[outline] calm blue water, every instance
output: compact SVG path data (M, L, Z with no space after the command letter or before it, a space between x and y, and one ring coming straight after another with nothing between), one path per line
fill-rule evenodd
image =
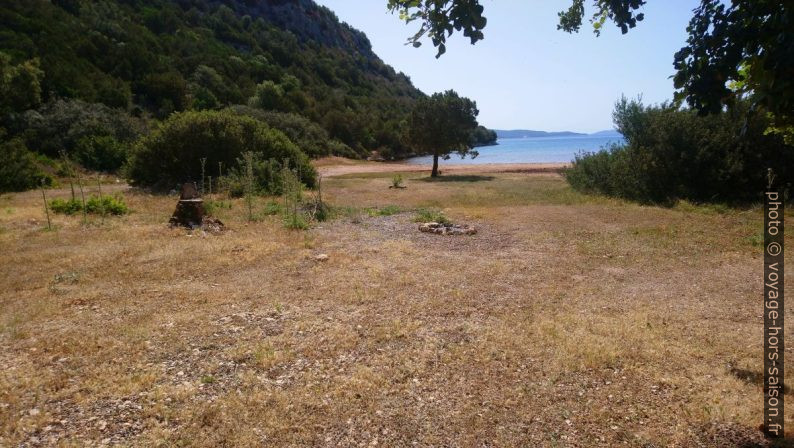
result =
M569 162L573 159L575 154L581 151L596 151L612 143L623 143L622 137L606 136L568 136L564 137L543 137L499 139L497 145L476 148L480 155L472 160L469 156L462 160L456 153L445 163L468 164L505 163L536 163ZM416 164L432 164L432 156L422 156L407 159L406 162Z

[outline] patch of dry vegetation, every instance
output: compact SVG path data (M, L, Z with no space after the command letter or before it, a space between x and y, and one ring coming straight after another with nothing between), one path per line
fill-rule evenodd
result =
M391 173L325 179L323 195L345 213L306 232L284 230L278 215L249 223L242 199L216 211L230 229L216 237L166 227L176 198L124 192L132 214L82 226L80 218L53 216L56 231L45 231L38 192L0 196L0 398L0 446L82 445L102 442L135 446L616 446L727 446L764 444L756 428L761 416L761 355L760 210L716 210L685 204L669 210L574 194L556 174L499 174L441 182L423 182L421 173L404 173L406 189L389 189ZM452 221L477 225L476 236L446 237L416 232L413 209L440 208ZM313 258L322 251L331 257L324 263Z

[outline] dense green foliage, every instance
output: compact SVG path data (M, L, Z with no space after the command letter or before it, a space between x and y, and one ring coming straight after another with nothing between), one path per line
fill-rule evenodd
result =
M432 177L438 176L438 157L449 158L449 154L454 151L462 156L469 155L476 157L478 153L472 150L472 135L478 127L476 118L479 112L474 101L460 96L452 90L441 93L436 93L429 97L419 100L411 113L409 129L409 137L414 146L425 152L433 155Z
M0 52L0 116L19 111L27 110L38 106L41 100L41 84L40 80L43 74L39 67L39 61L35 59L22 61L18 64L13 64L10 56Z
M86 212L90 214L107 215L123 215L130 212L122 196L103 196L101 199L97 196L92 196L86 200ZM75 198L71 198L67 200L61 199L53 199L49 204L49 208L56 213L70 215L76 214L82 212L83 208L82 200Z
M52 178L41 170L35 154L28 150L23 141L18 138L7 141L0 141L0 192L5 192L22 191L34 188L40 185L43 179L45 185L52 185Z
M270 159L265 158L260 154L254 153L251 162L251 172L253 181L251 195L279 195L283 194L283 185L282 170L284 164L282 160ZM236 163L220 181L224 188L230 196L239 198L245 196L247 191L246 164L243 158L239 158Z
M385 65L373 52L364 34L340 22L331 11L308 0L289 2L271 2L195 0L71 1L11 0L0 6L0 48L1 92L11 91L15 96L4 95L3 109L18 113L37 107L39 99L49 103L59 98L79 99L87 103L98 103L140 116L164 119L172 112L221 108L244 103L261 109L299 115L325 129L330 138L343 142L317 152L340 151L349 156L383 148L400 155L411 151L401 143L402 126L414 101L422 96L406 76ZM39 142L26 140L31 150L38 150Z
M480 125L472 131L471 135L470 144L472 147L494 145L497 143L497 135L495 131L486 128Z
M782 138L776 135L764 135L768 122L765 116L747 113L748 106L744 103L738 104L734 111L701 117L693 110L681 110L669 104L647 107L639 101L629 101L624 98L617 103L614 115L615 126L624 135L626 143L596 152L578 155L565 174L568 181L577 190L604 194L648 203L671 203L679 199L703 202L740 202L760 200L762 190L766 182L767 167L774 167L782 179L790 179L794 172L794 148L784 146Z
M732 106L743 97L749 97L755 108L769 112L775 129L783 133L794 145L794 2L775 0L733 0L729 6L719 0L703 0L693 16L687 29L689 35L686 46L675 55L675 87L679 89L679 98L686 100L688 104L702 113L718 113L726 106Z
M139 142L132 153L128 173L131 180L136 184L162 190L175 188L187 181L202 182L202 159L206 159L205 164L206 174L211 175L223 167L232 168L240 167L243 153L250 151L262 161L274 160L277 164L288 158L291 167L299 169L302 182L311 188L316 182L316 173L305 154L280 131L270 128L265 124L252 118L235 114L229 111L191 111L173 114L156 130ZM260 188L271 189L274 176L262 175ZM265 169L276 170L274 166Z
M337 140L331 139L327 132L319 125L298 114L269 111L243 106L234 106L229 109L237 114L251 117L263 122L272 128L280 130L306 154L313 158L331 155L336 155L353 158L359 158L365 156L367 152L356 152L345 144Z
M37 109L14 115L6 120L9 130L24 139L29 148L50 157L58 157L62 151L88 168L105 171L115 171L126 161L128 146L144 132L144 126L140 121L117 109L113 109L101 104L92 104L77 100L58 99L47 103Z

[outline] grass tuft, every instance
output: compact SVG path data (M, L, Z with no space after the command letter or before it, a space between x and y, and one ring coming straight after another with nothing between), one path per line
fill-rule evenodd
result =
M436 222L442 224L451 224L451 221L444 215L442 211L434 209L418 209L414 221L417 222Z

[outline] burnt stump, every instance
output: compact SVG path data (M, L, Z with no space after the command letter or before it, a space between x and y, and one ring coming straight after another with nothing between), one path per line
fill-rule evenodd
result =
M201 198L194 183L185 183L182 187L179 201L173 214L169 221L170 226L181 226L191 228L201 227L206 216L206 212Z

